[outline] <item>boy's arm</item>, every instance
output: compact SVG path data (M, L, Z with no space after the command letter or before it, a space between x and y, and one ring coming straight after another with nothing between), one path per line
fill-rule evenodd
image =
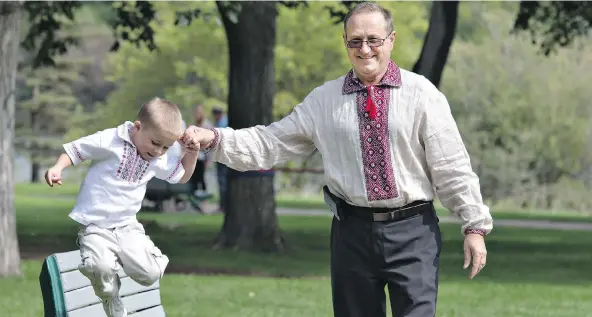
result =
M58 158L55 164L54 163L54 168L58 168L61 170L63 170L68 167L72 165L72 162L69 156L65 153L62 153Z
M48 169L45 174L45 179L48 185L52 187L56 184L62 185L62 179L61 174L64 169L72 165L76 165L88 160L102 159L107 153L104 144L106 144L113 131L108 129L94 133L70 142L63 145L64 153L59 156L54 166Z
M107 146L113 138L116 132L115 128L106 130L100 131L90 135L85 136L70 142L63 145L64 150L69 157L72 165L77 165L85 161L92 160L104 159L108 154Z
M184 173L182 177L179 182L179 183L183 184L188 182L194 172L199 152L189 152L184 155L184 156L181 161L181 163L184 169Z
M58 157L58 158L54 166L48 169L45 175L45 179L48 185L52 187L55 182L60 185L62 184L61 173L64 169L73 164L69 156L65 152Z

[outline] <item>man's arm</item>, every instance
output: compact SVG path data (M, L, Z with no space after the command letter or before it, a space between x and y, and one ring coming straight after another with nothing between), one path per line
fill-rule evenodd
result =
M224 164L233 169L241 171L264 169L269 169L278 164L294 157L308 155L315 150L313 138L314 125L310 109L316 105L310 94L303 102L295 107L291 114L281 120L266 126L259 125L254 127L236 130L229 128L218 128L210 130L200 130L200 142L205 150L211 153L212 160Z
M462 220L462 225L461 229L463 234L474 233L484 235L492 231L493 223L489 208L483 203L478 176L472 170L470 158L462 140L461 136L451 112L450 107L444 95L437 90L430 92L424 100L421 135L424 145L427 162L431 176L439 198L443 205Z

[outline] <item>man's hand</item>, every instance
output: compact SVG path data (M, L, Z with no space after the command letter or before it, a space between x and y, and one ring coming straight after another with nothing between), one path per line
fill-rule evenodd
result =
M473 279L484 267L486 264L486 259L487 253L483 236L479 234L473 233L469 233L465 235L464 244L464 264L463 268L466 269L468 268L470 263L472 262L472 266L471 271L469 275L469 279Z
M54 166L54 167L48 169L45 174L45 179L47 183L50 187L53 187L53 184L57 184L62 185L62 179L61 175L62 169L58 167Z
M197 127L192 125L187 128L184 133L179 139L179 141L189 153L194 152L192 153L198 152L202 146L206 146L210 144L215 138L215 134L210 130Z

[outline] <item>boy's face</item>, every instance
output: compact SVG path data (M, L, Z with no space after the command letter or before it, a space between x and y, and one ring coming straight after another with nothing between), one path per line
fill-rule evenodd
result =
M134 124L134 128L132 131L132 140L142 158L145 160L149 160L164 155L169 148L177 141L180 136L170 130L160 129L143 125L137 120Z

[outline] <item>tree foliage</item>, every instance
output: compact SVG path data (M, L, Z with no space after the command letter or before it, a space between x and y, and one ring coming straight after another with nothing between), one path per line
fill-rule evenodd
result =
M204 2L190 3L158 3L154 4L157 19L150 26L155 35L154 44L159 50L153 51L141 43L138 48L134 43L122 42L118 50L109 57L110 80L119 84L119 89L109 97L105 111L106 121L99 124L106 126L133 116L142 102L158 93L181 104L186 115L190 114L191 107L198 103L204 103L208 111L213 105L225 107L228 90L226 79L228 70L228 50L221 21L213 3ZM342 40L343 26L332 21L327 14L327 7L338 7L338 3L322 3L312 2L297 9L279 6L277 41L275 49L275 78L276 92L274 100L274 114L277 118L286 114L315 87L343 75L350 67ZM421 36L427 27L423 6L416 3L385 3L393 12L399 34L393 56L402 67L411 67L421 46ZM195 20L195 12L199 12L200 18Z
M447 71L444 76L443 91L447 95L477 172L480 176L484 195L488 198L498 202L509 197L519 203L534 207L551 207L556 196L550 195L535 196L564 178L577 179L581 171L592 163L589 146L590 114L589 102L592 92L587 86L592 77L587 70L592 60L586 50L592 43L587 39L580 40L583 49L564 50L553 56L539 56L524 34L511 37L507 37L511 19L503 11L495 10L483 15L487 33L479 44L457 40L453 48Z
M228 72L227 57L228 53L224 30L218 17L212 14L208 18L198 19L189 24L174 25L179 10L197 9L206 13L216 13L215 2L195 2L191 3L175 2L155 2L154 6L157 18L150 23L150 29L155 30L153 44L159 48L153 52L148 44L140 43L121 42L118 51L109 55L107 67L109 80L117 84L119 88L110 95L104 108L102 107L104 121L97 122L104 126L113 126L124 120L130 120L134 118L141 104L156 96L165 97L179 104L186 115L190 113L191 107L200 102L205 103L208 107L224 104L227 93L226 77ZM129 31L122 27L119 32Z
M557 47L564 47L573 43L576 38L587 35L589 30L592 25L592 2L588 1L521 1L520 6L515 20L513 32L526 31L530 32L533 44L538 44L542 52L546 55L556 52Z

